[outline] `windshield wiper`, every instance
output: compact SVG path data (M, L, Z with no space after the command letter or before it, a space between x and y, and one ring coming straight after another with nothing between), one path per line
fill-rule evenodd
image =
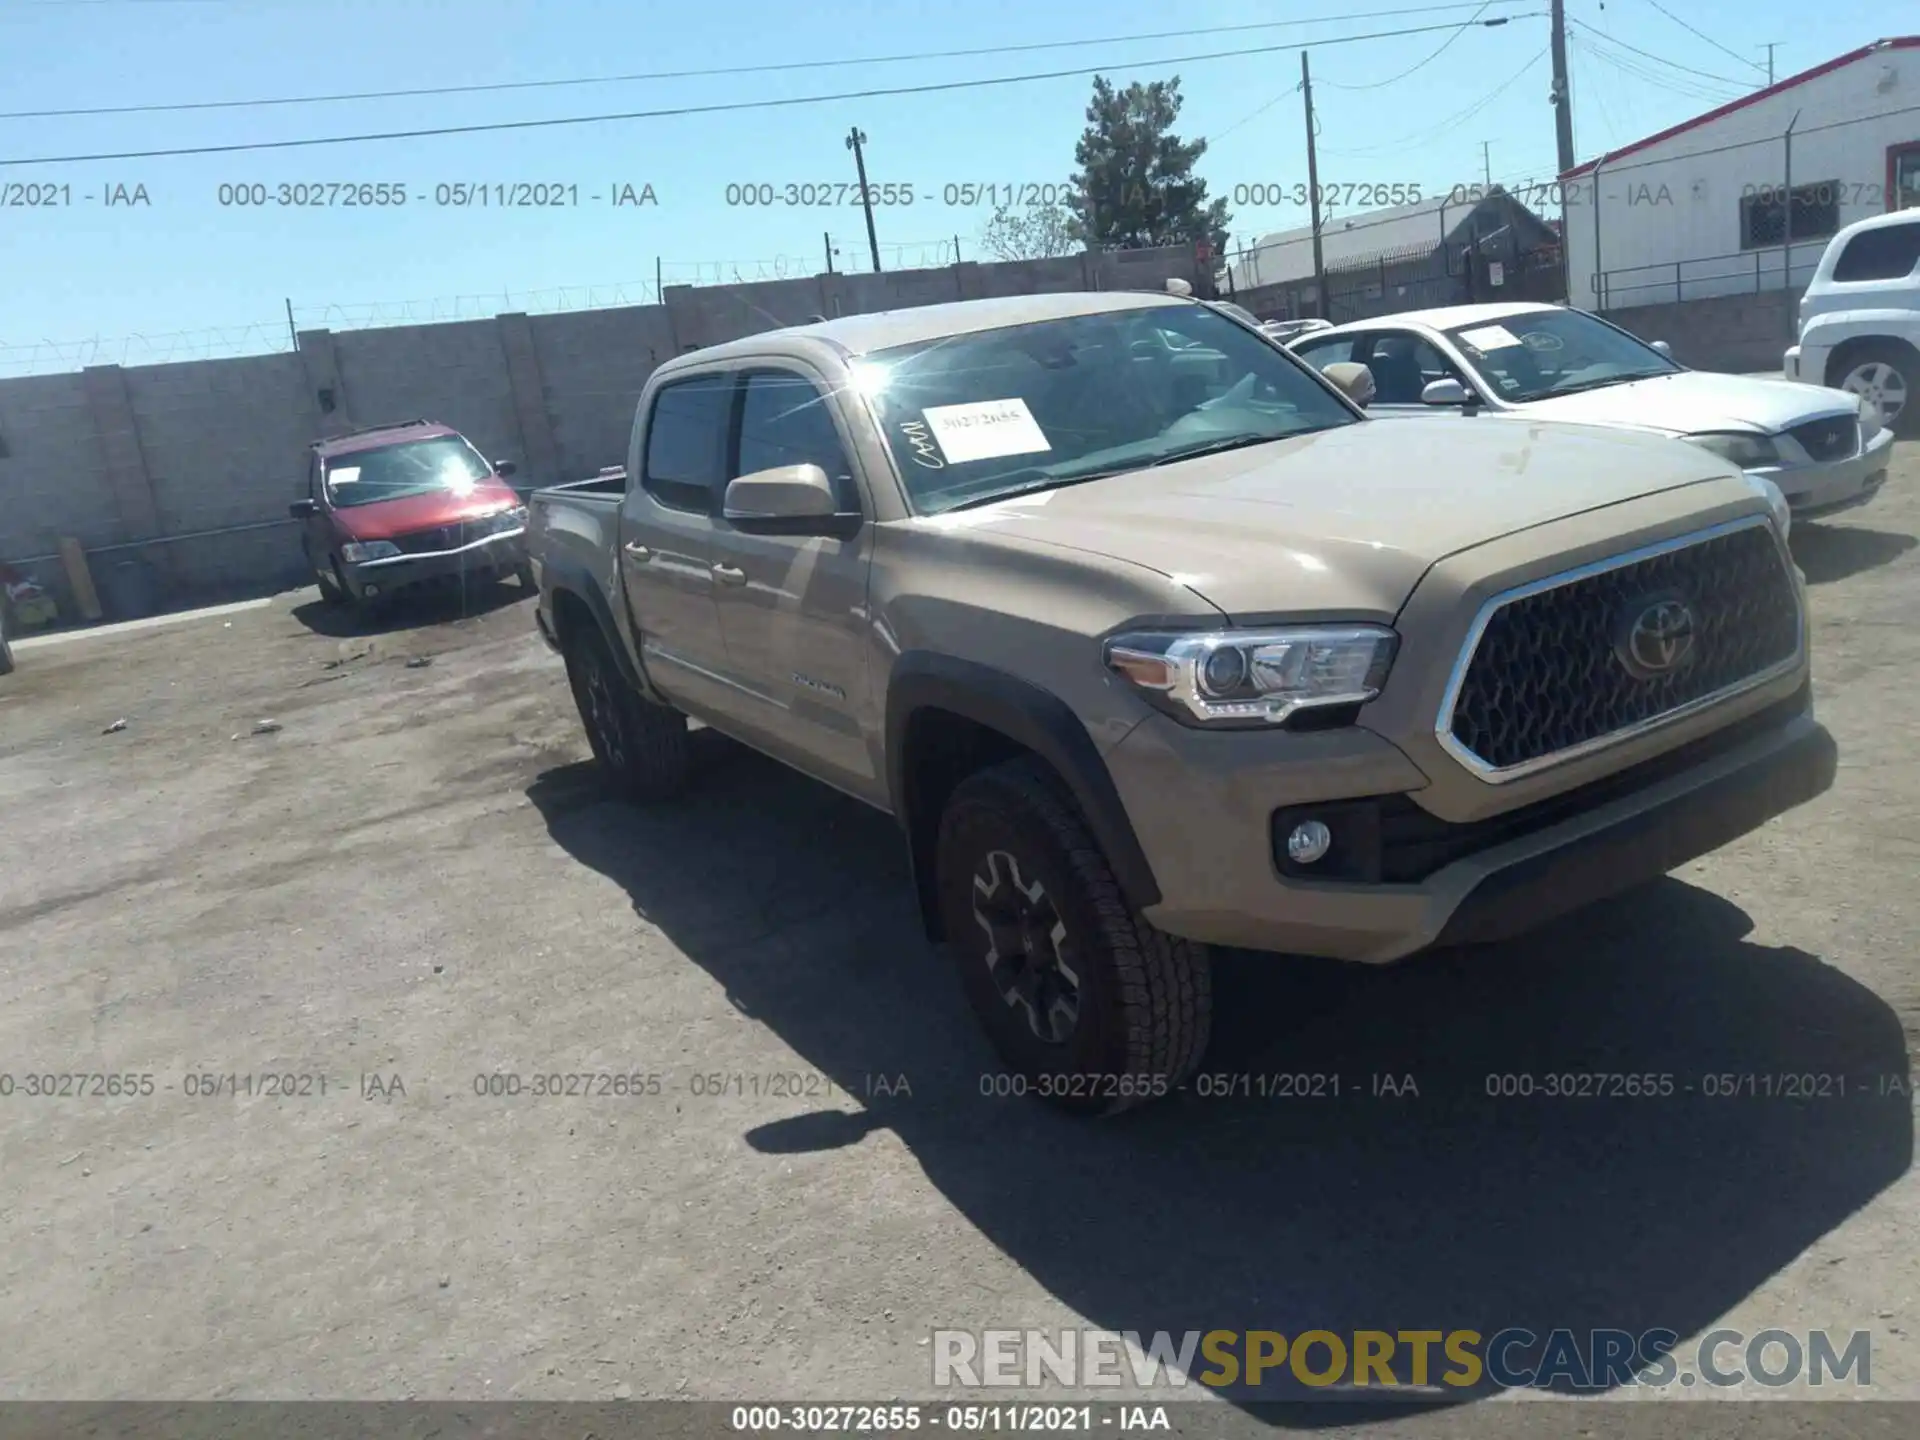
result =
M1110 469L1086 474L1044 477L970 498L942 508L938 513L942 514L979 507L1031 494L1063 488L1118 473Z
M1166 453L1146 463L1151 468L1202 456L1276 442L1283 439L1292 438L1292 434L1286 435L1261 434L1225 437L1195 444Z
M1551 388L1536 398L1548 398L1587 391L1650 378L1656 378L1668 372L1648 372L1650 373L1618 375L1581 382L1569 385Z

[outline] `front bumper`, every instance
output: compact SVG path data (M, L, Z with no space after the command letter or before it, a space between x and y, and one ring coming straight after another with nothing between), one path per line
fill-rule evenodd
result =
M1163 897L1144 916L1167 932L1218 945L1377 963L1392 962L1429 947L1503 939L1667 873L1829 789L1837 766L1834 742L1814 718L1804 689L1658 758L1518 812L1464 825L1442 823L1404 798L1425 782L1397 748L1358 729L1305 738L1328 742L1326 754L1308 765L1313 790L1271 804L1273 774L1247 771L1237 787L1205 783L1228 776L1178 772L1194 755L1193 738L1144 721L1108 758ZM1330 828L1352 834L1351 813L1372 806L1390 857L1384 880L1306 879L1285 860L1285 830L1317 810L1329 813ZM1168 794L1186 797L1170 812Z
M1796 517L1810 517L1870 501L1885 480L1894 438L1891 431L1884 429L1853 456L1832 462L1757 469L1749 473L1766 477L1780 487Z
M526 563L525 528L496 533L455 549L383 558L354 564L342 562L341 571L349 589L356 598L384 597L409 588L510 574Z

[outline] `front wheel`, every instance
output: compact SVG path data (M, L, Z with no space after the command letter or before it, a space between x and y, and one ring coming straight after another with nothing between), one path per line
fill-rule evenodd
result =
M583 628L570 639L565 652L570 684L593 754L628 798L642 801L668 798L683 790L691 772L691 754L686 717L677 711L652 703L635 691L620 672L607 645L597 629Z
M1014 760L977 773L957 787L941 820L937 854L937 886L948 947L969 1002L1023 1091L1083 1114L1113 1114L1166 1095L1186 1082L1204 1056L1210 1033L1211 973L1207 947L1159 932L1129 909L1108 863L1070 800L1045 768L1033 760Z

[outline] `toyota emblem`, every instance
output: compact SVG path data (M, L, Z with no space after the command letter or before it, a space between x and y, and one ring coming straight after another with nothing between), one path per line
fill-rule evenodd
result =
M1625 670L1645 682L1663 678L1680 669L1692 656L1696 624L1693 612L1682 598L1672 595L1644 598L1626 607L1615 640L1615 651Z

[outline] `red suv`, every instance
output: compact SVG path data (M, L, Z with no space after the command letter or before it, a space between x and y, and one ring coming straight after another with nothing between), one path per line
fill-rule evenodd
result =
M534 589L523 543L528 510L504 479L516 470L511 462L492 464L457 430L422 419L368 428L312 443L305 495L288 508L303 524L302 547L325 600L372 608L406 589L515 575L527 591Z

